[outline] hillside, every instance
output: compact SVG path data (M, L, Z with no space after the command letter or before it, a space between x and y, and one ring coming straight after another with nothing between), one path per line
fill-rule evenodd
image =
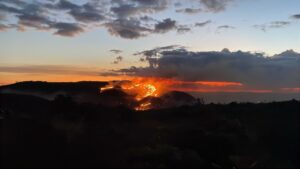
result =
M53 101L31 95L7 94L1 93L0 97L1 127L0 134L2 167L60 167L72 167L155 168L161 167L165 168L184 167L209 168L241 168L284 167L295 168L299 167L299 124L300 102L295 100L283 102L263 103L258 104L248 103L214 104L199 104L191 106L183 106L158 110L136 111L121 105L115 107L91 103L77 103L70 96L58 95Z

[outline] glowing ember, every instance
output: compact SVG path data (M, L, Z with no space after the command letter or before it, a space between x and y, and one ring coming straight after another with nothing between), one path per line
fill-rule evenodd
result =
M113 89L115 86L112 84L108 84L108 85L100 88L100 93L101 93L107 90Z
M135 110L140 111L142 111L147 110L151 108L151 103L149 102L145 103L143 103L136 107Z

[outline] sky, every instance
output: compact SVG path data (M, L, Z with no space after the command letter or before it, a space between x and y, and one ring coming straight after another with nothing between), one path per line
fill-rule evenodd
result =
M209 91L236 92L266 92L299 93L300 89L300 0L160 0L103 0L99 1L89 0L68 1L64 0L0 0L0 85L26 80L65 81L129 79L133 77L152 77L173 79L190 82L233 82L243 84L239 86L230 85L225 89L217 86ZM189 89L192 85L193 92L206 90L212 86L196 87L189 83Z

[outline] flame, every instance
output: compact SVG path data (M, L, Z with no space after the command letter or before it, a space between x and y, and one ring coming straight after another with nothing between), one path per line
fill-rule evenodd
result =
M110 90L116 87L111 83L108 84L108 85L100 88L100 93L101 93L107 90Z
M137 102L138 102L138 107L137 105L134 109L138 111L142 111L146 110L151 109L152 105L152 103L148 101L144 102L143 99L149 97L159 97L163 92L163 82L153 78L136 78L134 79L133 79L129 82L121 84L120 86L122 90L131 95L134 95Z
M132 79L129 81L121 81L109 83L107 86L101 88L100 91L101 92L112 89L117 87L121 89L129 95L133 96L139 105L135 107L135 110L141 111L151 109L152 103L148 101L143 100L144 98L151 97L159 97L163 94L171 90L184 91L190 91L211 92L217 91L222 91L237 90L244 86L241 83L237 82L213 81L182 81L173 79L148 77L148 78L137 77Z
M147 103L141 103L139 106L135 107L135 110L140 111L144 111L150 109L151 109L151 104L153 103L149 102L145 102Z
M157 97L161 95L162 89L162 83L157 81L155 81L152 79L140 78L136 78L138 79L134 79L129 82L123 83L120 86L122 90L131 95L135 95L136 100L138 101L142 100L142 99L150 96L153 97Z

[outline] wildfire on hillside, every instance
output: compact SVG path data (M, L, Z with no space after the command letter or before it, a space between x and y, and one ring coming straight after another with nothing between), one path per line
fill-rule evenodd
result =
M152 77L146 78L138 77L140 78L134 78L129 81L119 81L111 82L107 85L101 88L100 89L100 93L107 90L116 89L120 89L129 95L134 97L138 105L134 109L140 111L151 109L152 103L148 101L143 101L144 98L151 97L159 97L165 93L173 90L180 91L191 91L195 90L196 91L200 89L203 90L212 91L216 88L226 90L233 89L231 88L237 89L243 86L242 84L237 82L225 82L203 81L193 81L195 82L187 81L182 81L173 79L161 78L156 78Z

